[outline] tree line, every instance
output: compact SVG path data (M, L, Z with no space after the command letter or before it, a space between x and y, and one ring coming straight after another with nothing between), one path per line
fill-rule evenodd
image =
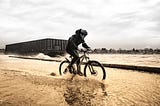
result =
M100 53L115 54L160 54L160 49L156 48L156 49L149 48L139 49L132 48L134 49L123 49L119 48L118 50L110 48L111 49L101 48L96 48L98 49L94 49L93 52L94 53Z

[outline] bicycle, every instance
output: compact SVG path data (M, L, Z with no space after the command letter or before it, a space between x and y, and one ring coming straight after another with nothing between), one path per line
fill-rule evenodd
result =
M100 62L94 60L90 60L90 58L85 54L89 51L87 50L82 50L83 54L84 55L80 56L80 62L79 66L80 64L79 68L81 71L81 66L84 65L84 73L83 73L85 77L90 76L92 76L99 77L98 74L99 72L99 76L100 75L100 72L102 76L100 76L101 78L99 79L105 80L106 76L106 72L103 66ZM59 67L59 71L60 75L66 74L68 71L72 74L76 74L77 70L76 72L76 68L75 63L71 68L71 70L68 69L68 65L69 65L71 61L67 58L65 58L65 60L60 63ZM85 60L87 62L82 62ZM72 59L72 56L69 57Z

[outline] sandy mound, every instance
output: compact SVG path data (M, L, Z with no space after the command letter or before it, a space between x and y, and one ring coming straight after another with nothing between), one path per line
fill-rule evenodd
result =
M98 81L81 78L81 77L77 76L72 80L70 79L56 78L49 76L48 77L44 76L38 76L32 75L28 73L21 72L14 70L1 70L0 73L0 101L0 105L12 105L10 106L17 105L21 105L19 106L26 105L58 105L65 106L69 105L74 106L78 106L82 105L89 106L93 104L99 104L104 105L104 103L99 99L105 98L101 85L102 85L102 83Z

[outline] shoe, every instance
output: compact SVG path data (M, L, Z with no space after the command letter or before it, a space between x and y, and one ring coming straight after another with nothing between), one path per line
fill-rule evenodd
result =
M81 76L83 76L83 73L80 71L78 71L77 74Z
M76 71L72 71L74 72L72 73L76 75L77 74Z

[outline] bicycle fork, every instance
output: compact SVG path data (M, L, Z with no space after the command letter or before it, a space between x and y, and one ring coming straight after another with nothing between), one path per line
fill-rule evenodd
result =
M96 74L96 72L93 67L92 65L88 65L89 69L91 73L92 74Z

